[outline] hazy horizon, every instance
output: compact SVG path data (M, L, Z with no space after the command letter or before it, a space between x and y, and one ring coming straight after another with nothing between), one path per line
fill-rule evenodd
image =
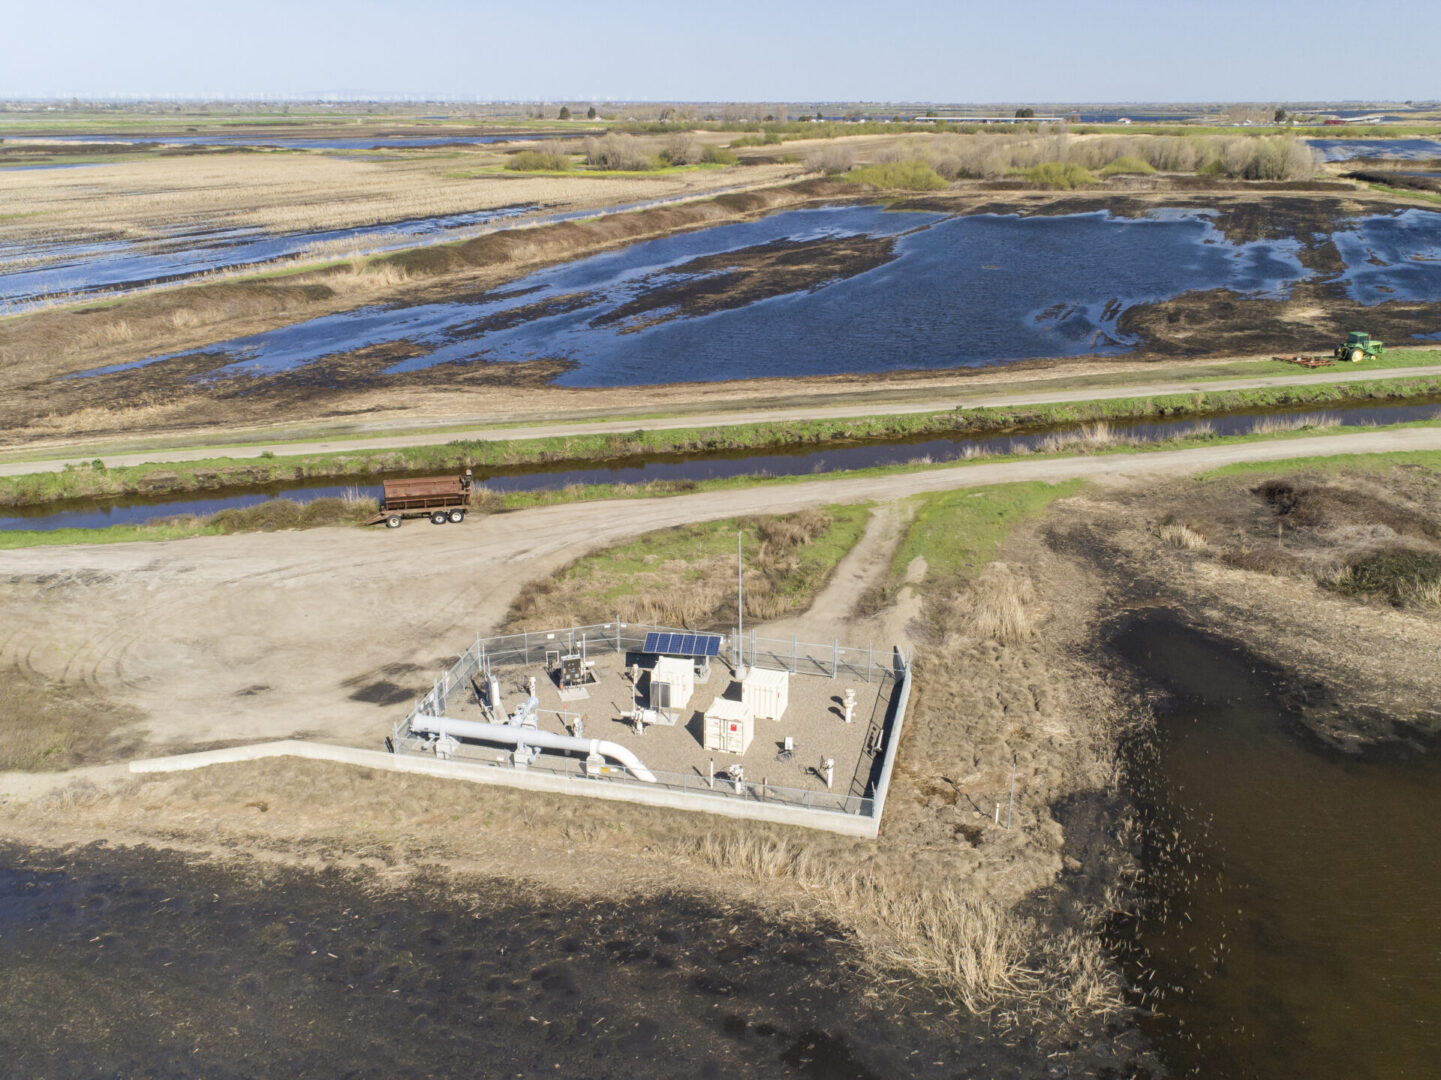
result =
M1433 100L1439 94L1431 70L1433 42L1441 37L1441 8L1384 0L1367 8L1364 21L1335 1L1278 0L1263 9L1235 0L1173 7L1163 18L1140 0L1106 0L1084 9L1048 0L1026 9L1024 23L995 6L965 8L923 0L891 19L849 2L777 5L737 0L722 15L658 15L653 6L625 0L601 8L568 0L538 6L422 0L401 7L376 0L324 0L301 7L261 0L241 9L200 9L171 0L139 0L125 7L83 0L68 5L20 7L7 17L12 40L47 46L13 50L0 81L0 98L15 100L313 100L707 102L1190 104ZM1365 57L1364 66L1332 62L1336 56Z

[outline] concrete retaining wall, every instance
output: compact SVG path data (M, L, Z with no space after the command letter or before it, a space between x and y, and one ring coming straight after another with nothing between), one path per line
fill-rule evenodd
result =
M785 805L650 788L634 783L618 784L599 779L569 777L504 766L490 766L296 740L283 740L130 762L130 771L138 773L185 771L215 765L291 756L407 773L414 773L568 795L576 795L811 828L872 839L878 834L881 799L876 799L876 818ZM888 781L904 706L902 699L881 783ZM908 678L903 693L910 691Z

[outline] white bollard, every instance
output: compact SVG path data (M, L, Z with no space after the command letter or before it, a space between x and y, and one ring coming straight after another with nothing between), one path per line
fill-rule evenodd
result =
M834 760L831 758L825 758L823 765L827 790L831 790L833 782L834 766Z
M844 700L844 720L848 724L852 723L856 702L855 689L849 688L845 691Z

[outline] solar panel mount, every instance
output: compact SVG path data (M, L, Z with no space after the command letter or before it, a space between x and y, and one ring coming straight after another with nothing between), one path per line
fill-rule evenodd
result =
M671 632L649 632L646 636L642 652L649 654L700 657L718 656L722 637L715 634L677 633Z

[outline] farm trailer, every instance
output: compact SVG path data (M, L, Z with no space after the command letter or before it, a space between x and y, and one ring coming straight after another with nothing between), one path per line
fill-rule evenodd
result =
M417 478L385 481L379 514L365 523L371 525L383 522L389 528L398 528L404 519L428 517L433 524L462 523L470 506L473 484L472 471L467 469L464 475Z

